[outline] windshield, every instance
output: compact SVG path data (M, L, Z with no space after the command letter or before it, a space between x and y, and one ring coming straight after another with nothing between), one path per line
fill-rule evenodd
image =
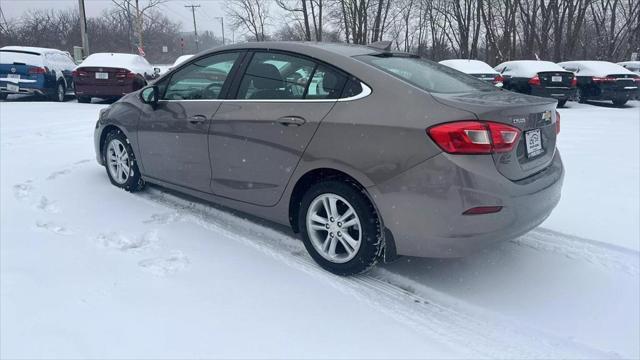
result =
M430 61L411 56L400 56L394 55L392 56L386 55L366 55L356 56L357 59L374 66L386 72L427 91L437 93L460 93L482 91L497 91L497 88L473 77L443 65Z

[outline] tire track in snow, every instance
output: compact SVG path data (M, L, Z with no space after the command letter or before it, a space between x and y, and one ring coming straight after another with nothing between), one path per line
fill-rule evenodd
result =
M639 276L640 253L633 250L627 249L613 245L587 239L543 228L538 228L519 238L512 240L516 245L524 246L538 250L551 252L560 254L572 259L578 259L584 261L616 271L623 272L636 277Z
M186 200L154 188L138 195L140 199L165 206L180 213L180 221L188 221L247 245L327 283L337 289L353 296L421 333L467 353L467 357L508 358L619 358L618 354L595 349L568 339L544 332L474 307L379 267L369 274L348 278L338 277L319 268L306 253L301 241L282 233L203 203ZM427 294L426 298L410 289L418 288L421 294Z

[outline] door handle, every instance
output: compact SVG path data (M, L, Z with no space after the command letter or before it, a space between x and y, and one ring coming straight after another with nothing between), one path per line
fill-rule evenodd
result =
M188 121L193 124L196 124L205 122L207 119L207 117L203 115L195 115L191 117L190 117Z
M278 121L281 125L286 126L300 126L306 123L306 121L304 118L296 116L286 116L279 118Z

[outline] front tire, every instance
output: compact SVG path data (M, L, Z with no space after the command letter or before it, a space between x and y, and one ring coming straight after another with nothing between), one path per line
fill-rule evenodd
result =
M351 182L332 180L315 184L304 195L301 202L298 218L304 244L311 257L323 268L335 274L344 276L353 275L365 272L375 265L381 254L383 245L383 232L381 223L373 206L361 189Z
M59 81L54 92L50 97L52 101L63 102L65 101L66 91L66 89L64 83L60 82Z
M576 92L576 101L579 103L586 103L586 99L584 98L582 90L579 87Z
M104 158L107 174L112 184L125 190L130 192L134 192L142 190L145 184L142 178L131 146L127 138L121 131L117 130L107 134L102 153Z
M87 96L77 96L78 103L90 103L91 101L91 97Z

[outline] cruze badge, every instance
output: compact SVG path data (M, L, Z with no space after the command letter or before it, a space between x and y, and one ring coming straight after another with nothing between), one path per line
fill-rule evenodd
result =
M524 124L526 121L526 119L524 118L515 118L512 120L513 124Z

